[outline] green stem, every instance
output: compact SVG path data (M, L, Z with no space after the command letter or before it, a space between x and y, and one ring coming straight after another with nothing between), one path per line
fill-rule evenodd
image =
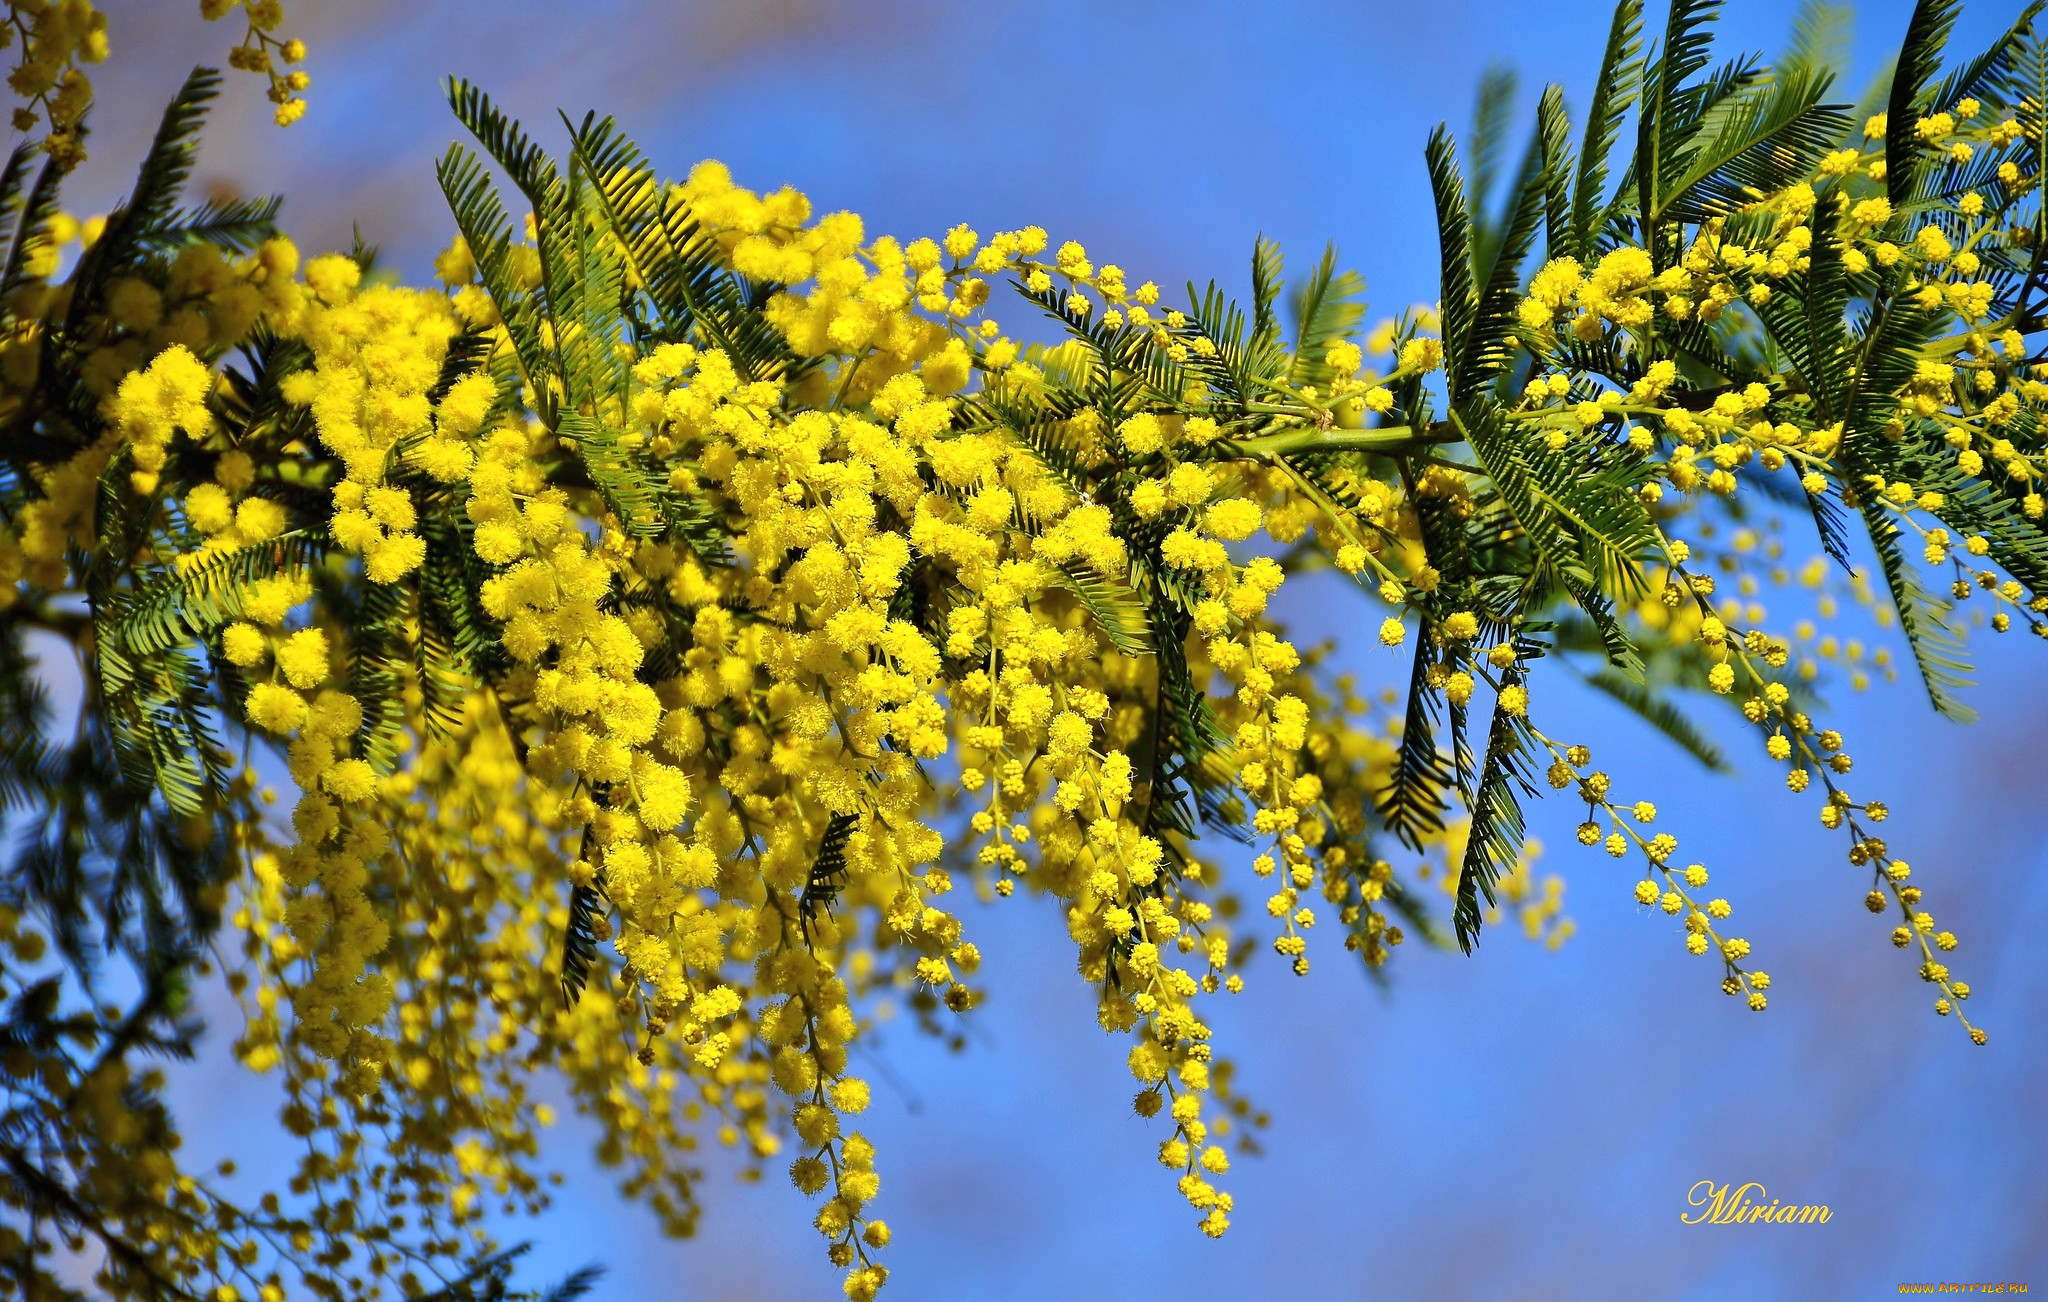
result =
M1390 454L1461 441L1462 436L1446 423L1437 423L1420 434L1408 425L1371 429L1302 429L1252 438L1219 442L1214 446L1220 458L1272 461L1278 458L1323 452L1346 451L1369 451Z

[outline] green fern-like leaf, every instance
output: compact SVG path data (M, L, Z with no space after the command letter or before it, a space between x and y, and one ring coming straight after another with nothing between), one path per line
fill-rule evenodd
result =
M1337 269L1335 245L1328 245L1316 269L1304 286L1294 295L1291 314L1295 320L1294 358L1287 376L1288 384L1327 387L1335 376L1323 358L1330 345L1353 337L1364 316L1364 279L1354 271Z
M1541 226L1546 191L1543 163L1543 140L1533 140L1515 191L1511 208L1485 253L1486 261L1474 264L1475 285L1481 286L1461 346L1454 355L1447 351L1447 388L1454 402L1488 384L1511 364L1514 352L1510 342L1515 325L1522 265Z
M1429 684L1428 671L1435 662L1427 638L1416 638L1404 722L1396 762L1389 784L1378 801L1378 811L1389 832L1409 847L1420 851L1424 836L1443 829L1452 774L1435 739L1435 724L1441 705L1441 694Z
M1642 683L1634 681L1610 669L1601 669L1584 677L1587 683L1623 706L1680 747L1710 771L1718 773L1732 772L1721 750L1694 721L1664 694Z
M196 162L199 133L211 102L218 96L221 80L218 70L196 67L166 109L129 198L109 216L103 235L82 255L73 283L90 288L91 293L75 294L67 325L75 331L102 307L99 298L109 277L138 263L158 247L152 242L169 224Z
M1425 152L1439 235L1440 303L1444 354L1447 360L1447 382L1456 378L1449 360L1467 358L1479 304L1472 265L1471 224L1454 141L1446 127L1439 125L1431 134ZM1454 405L1461 397L1462 391L1453 387L1450 397Z
M1850 126L1847 106L1820 103L1833 81L1833 71L1799 68L1725 101L1701 123L1696 134L1685 143L1682 166L1660 185L1652 222L1674 221L1690 224L1730 212L1764 194L1774 193L1808 175Z
M1887 195L1894 207L1902 207L1912 199L1918 178L1921 144L1915 132L1920 106L1927 101L1927 93L1940 65L1940 58L1960 11L1960 0L1919 0L1909 22L1907 33L1894 66L1888 105L1885 142Z
M1973 721L1977 713L1956 694L1972 685L1971 668L1960 636L1950 622L1950 603L1924 590L1917 572L1901 551L1899 529L1883 509L1867 502L1861 510L1907 641L1931 703L1943 716L1959 721Z
M1512 871L1518 863L1527 835L1519 796L1536 794L1528 772L1533 739L1525 715L1508 711L1496 702L1490 725L1484 766L1471 804L1472 819L1459 872L1453 916L1454 931L1461 949L1469 954L1477 942L1483 924L1482 896L1487 906L1496 905L1496 885L1501 875ZM1518 661L1502 674L1502 688L1521 687L1526 681L1525 659L1543 654L1541 645L1526 639L1517 642Z
M829 818L799 902L799 911L807 934L814 918L822 911L828 911L838 899L846 881L846 845L859 820L855 814L834 813Z
M1565 247L1551 249L1552 257L1569 255L1586 262L1593 255L1595 239L1607 225L1610 202L1605 194L1610 158L1627 114L1643 90L1642 0L1619 0L1613 16L1580 147L1571 210L1570 234Z
M1099 629L1119 653L1128 656L1149 656L1155 650L1150 622L1143 600L1134 590L1120 580L1099 573L1081 564L1072 562L1049 572L1055 586L1072 593L1088 611Z

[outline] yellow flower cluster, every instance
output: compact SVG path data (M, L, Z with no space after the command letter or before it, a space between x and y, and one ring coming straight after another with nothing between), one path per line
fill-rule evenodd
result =
M8 75L8 86L21 101L10 118L16 132L27 133L46 121L50 129L41 145L52 158L67 167L85 160L77 125L93 98L93 85L83 66L102 63L110 53L106 16L92 0L8 0L4 17L0 19L0 49L19 44L19 58ZM288 125L304 115L305 101L299 96L310 84L310 75L294 66L306 57L304 42L274 35L285 19L281 0L199 0L200 13L211 22L239 9L247 24L246 34L228 55L232 67L266 75L278 125Z
M161 284L136 277L117 278L106 289L104 326L79 364L79 378L91 397L112 399L116 428L38 474L40 494L0 530L0 610L17 599L19 581L47 589L63 585L66 547L90 547L95 536L94 499L98 477L125 443L131 489L144 496L155 492L173 442L180 435L199 441L214 431L207 403L216 377L200 356L217 356L241 343L259 323L288 330L300 311L296 252L286 240L272 240L244 258L228 258L214 245L194 244L174 258ZM31 282L20 291L17 308L30 324L0 350L0 412L17 414L34 399L43 362L40 317L69 309L69 291ZM231 529L234 504L227 494L241 494L253 480L253 464L231 456L215 471L220 483L201 491L194 526L222 538L214 551L264 540L278 532L283 516L267 501L251 507L239 534ZM55 271L58 251L77 238L89 246L105 226L98 218L85 226L67 217L53 223L31 270L39 276Z
M1988 593L1994 609L1979 621L2002 633L2017 620L2048 636L2048 600L2026 577L2037 573L2015 526L2043 518L2037 431L2048 389L2031 358L2015 305L1999 307L2003 259L2028 233L2011 227L2013 205L2032 184L2017 148L2024 133L2016 117L1993 121L1974 98L1916 120L1913 138L1955 168L1974 164L1998 180L1999 192L1954 187L1937 210L1902 219L1885 193L1887 121L1872 118L1864 133L1871 145L1828 153L1813 177L1706 219L1661 272L1647 249L1617 246L1589 270L1572 258L1554 258L1536 273L1517 313L1534 366L1510 418L1559 453L1619 448L1635 462L1640 501L1673 517L1743 493L1760 477L1788 470L1821 514L1832 497L1864 514L1875 536L1919 535L1927 564L1951 566L1953 602ZM1659 540L1668 562L1660 583L1645 576L1634 617L1672 642L1704 652L1702 686L1735 699L1796 793L1820 784L1824 825L1848 830L1850 862L1874 869L1873 912L1897 904L1905 921L1893 938L1904 949L1921 936L1922 978L1941 987L1938 1012L1959 1012L1961 997L1930 943L1952 950L1955 936L1921 924L1919 887L1901 887L1884 841L1866 825L1884 821L1883 802L1854 802L1837 783L1851 768L1839 734L1816 725L1797 694L1820 670L1809 654L1788 675L1795 639L1767 630L1756 581L1740 553L1756 549L1756 532L1740 528L1736 547L1717 558L1740 590L1717 600L1715 580L1665 524ZM1891 443L1926 438L1928 451L1911 477L1873 473L1866 439L1789 374L1700 390L1666 359L1607 389L1588 385L1565 360L1568 340L1634 349L1660 334L1733 317L1778 333L1792 324L1773 315L1774 296L1825 274L1841 278L1849 289L1924 315L1929 336L1947 330L1895 383L1896 409L1879 436ZM1583 824L1580 838L1622 856L1633 842L1668 880L1666 891L1641 883L1638 898L1685 917L1692 951L1718 948L1728 963L1728 990L1763 1000L1712 929L1713 907L1698 908L1663 866L1671 848L1643 838L1606 799L1606 775L1581 778L1553 745L1552 784L1571 786L1614 821L1604 838L1596 821ZM1892 578L1894 596L1919 636L1942 636L1949 605L1927 610L1908 580ZM1800 620L1795 638L1829 660L1845 655L1841 643ZM1868 683L1860 641L1845 648L1853 686ZM1801 579L1822 589L1827 560L1816 557ZM1945 668L1922 665L1939 702ZM1860 603L1874 601L1860 572L1850 584ZM1818 613L1833 615L1839 600L1824 591ZM1888 650L1870 662L1890 675ZM1890 627L1892 610L1876 610L1877 623ZM1955 530L1957 512L1977 527Z
M428 395L440 379L449 344L460 328L444 295L379 285L358 293L360 270L349 258L331 255L312 260L306 267L306 284L311 294L302 330L314 366L286 377L280 389L286 401L309 408L320 444L340 463L344 476L333 488L329 534L344 551L364 556L364 572L373 584L391 585L420 567L426 544L415 531L418 514L409 490L386 483L386 468L400 451L442 481L459 479L469 469L470 453L460 439L474 433L482 417L472 388L451 394L436 411ZM433 431L415 447L401 445L420 430Z

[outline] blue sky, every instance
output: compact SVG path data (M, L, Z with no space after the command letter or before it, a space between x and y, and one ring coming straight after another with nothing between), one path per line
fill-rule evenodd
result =
M1892 802L1891 839L1965 945L1955 957L1992 1044L1973 1050L1859 904L1866 880L1755 756L1750 777L1712 778L1602 703L1537 684L1553 732L1567 721L1709 866L1776 983L1762 1017L1725 998L1667 921L1632 904L1629 872L1570 843L1575 811L1553 800L1531 814L1580 931L1559 954L1491 934L1475 958L1405 951L1391 993L1377 992L1331 950L1303 982L1266 963L1216 1026L1249 1094L1275 1115L1263 1156L1234 1168L1235 1229L1211 1244L1149 1155L1159 1135L1131 1114L1122 1043L1100 1034L1053 909L1024 899L969 915L993 993L959 1056L900 1030L883 1049L906 1094L881 1086L866 1128L880 1146L896 1299L1106 1297L1143 1288L1190 1298L1846 1298L1891 1293L1902 1280L2048 1280L2048 1137L2038 1085L2048 1061L2048 890L2039 833L2044 777L2038 645L2011 640L1983 647L1982 724L1967 729L1935 719L1910 681L1840 703L1857 760L1856 789ZM1439 119L1463 129L1484 67L1513 62L1528 106L1546 80L1583 106L1609 19L1604 5L1481 2L952 5L926 0L689 3L329 0L292 6L312 49L311 114L287 133L269 127L256 87L239 78L217 117L200 180L287 194L284 222L308 247L346 246L352 223L416 279L449 233L431 164L455 133L437 86L450 71L477 80L531 123L608 110L669 170L717 156L752 186L798 185L823 209L854 208L875 232L934 234L962 219L984 231L1035 222L1165 286L1213 277L1240 291L1254 235L1278 237L1302 269L1329 239L1366 275L1375 312L1435 298L1435 249L1420 147ZM544 1270L607 1262L602 1298L769 1299L836 1295L805 1201L784 1183L713 1183L699 1239L668 1242L587 1166L585 1136L566 1123L551 1144L570 1181L556 1211L529 1228ZM189 3L112 2L116 76L144 86L101 111L84 192L116 196L160 105L192 62L220 60L230 33L192 22ZM1681 1227L1686 1189L1701 1178L1763 1181L1771 1195L1833 1207L1827 1227ZM204 1071L179 1082L195 1150L260 1144L261 1087ZM1906 4L1860 6L1845 98L1856 99L1906 26ZM1737 0L1721 22L1724 48L1778 48L1790 28L1789 5ZM1303 626L1354 640L1378 615L1303 583L1290 597ZM1974 51L2017 6L1973 3L1958 44ZM1370 682L1392 679L1393 663L1359 649L1351 660Z

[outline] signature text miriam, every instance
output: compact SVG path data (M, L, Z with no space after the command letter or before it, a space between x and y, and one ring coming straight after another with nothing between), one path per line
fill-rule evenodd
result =
M1831 1209L1824 1205L1800 1205L1772 1199L1766 1204L1767 1192L1762 1184L1751 1182L1743 1184L1731 1191L1726 1181L1717 1187L1712 1181L1702 1179L1689 1189L1687 1202L1696 1212L1680 1214L1683 1224L1745 1224L1749 1223L1804 1224L1826 1224L1831 1218Z

